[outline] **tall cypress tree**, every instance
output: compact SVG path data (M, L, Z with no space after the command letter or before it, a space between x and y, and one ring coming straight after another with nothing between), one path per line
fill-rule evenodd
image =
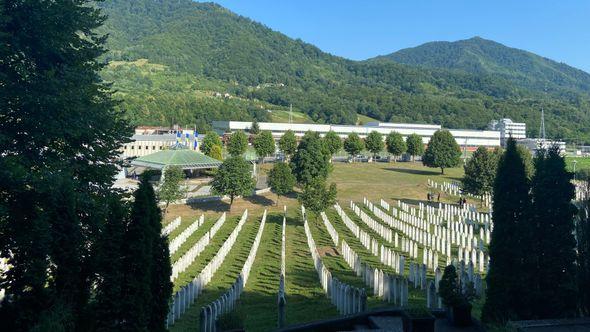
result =
M96 302L94 307L96 327L96 331L108 331L119 330L124 320L124 313L126 309L121 303L122 295L122 289L124 282L125 263L124 242L129 213L127 208L118 197L113 197L110 202L109 207L109 214L101 233L97 248L99 252L99 256L97 260L97 273L99 277L97 281L96 296Z
M39 1L8 1L0 2L0 116L0 231L0 253L5 256L10 251L9 264L13 266L0 282L7 294L0 308L0 320L11 326L2 326L14 331L28 330L32 328L43 329L42 323L52 320L45 317L61 317L59 322L52 322L53 326L70 328L78 322L89 295L95 256L94 247L105 206L104 200L112 190L111 186L116 169L114 161L122 144L131 134L120 111L115 110L110 93L98 74L103 65L96 59L104 53L104 37L93 33L105 21L92 1Z
M173 286L170 277L172 273L168 240L167 236L161 235L162 225L162 216L161 211L157 204L156 198L152 187L148 183L149 206L144 207L152 210L150 221L151 236L153 237L152 252L152 260L151 283L150 287L152 296L150 312L149 313L148 331L166 331L165 324L169 308L169 304L172 294Z
M134 194L134 201L132 207L126 234L125 233L123 250L124 254L124 278L121 303L125 309L125 315L122 330L131 331L147 330L151 314L152 292L151 281L154 268L153 251L156 236L152 221L155 217L153 213L158 213L157 208L153 207L155 200L153 189L147 180L144 176Z
M506 150L499 163L493 191L493 213L494 227L489 249L490 257L490 265L487 277L487 286L486 300L482 314L482 321L500 323L519 316L529 303L526 297L526 285L521 273L525 265L523 257L526 253L522 250L529 250L530 246L523 234L523 229L528 221L528 214L530 203L529 191L530 183L526 173L525 163L521 155L517 150L514 139L508 139Z
M535 298L532 299L533 314L531 318L540 319L573 316L576 312L576 298L577 294L576 285L575 248L576 242L573 234L575 209L571 202L574 197L574 186L571 182L572 174L566 170L565 159L559 153L558 147L554 146L545 151L539 151L535 159L535 174L532 181L532 216L535 228L533 229L534 241L529 254L534 258L533 265L534 269L530 274L534 281L530 291Z

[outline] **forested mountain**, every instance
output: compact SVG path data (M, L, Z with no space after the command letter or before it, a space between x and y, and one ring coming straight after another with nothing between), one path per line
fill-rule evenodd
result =
M386 59L405 64L425 67L461 70L469 73L497 75L506 79L520 86L538 91L568 89L588 95L590 91L590 74L562 63L557 62L520 49L511 48L499 43L479 37L474 37L469 39L452 42L431 42L412 48L403 49L391 54L375 58L374 60L382 60Z
M489 73L401 64L384 58L365 61L352 61L323 52L315 46L288 37L212 3L196 3L189 0L108 0L99 4L109 17L103 31L110 34L108 61L112 62L104 71L104 79L112 82L131 118L138 123L153 124L196 124L203 129L213 119L270 119L266 109L284 110L292 103L294 110L303 112L316 122L356 123L358 113L384 121L408 121L441 124L446 127L467 128L483 128L492 119L506 116L518 121L526 121L532 134L537 134L540 107L545 107L548 134L557 137L590 139L590 117L587 113L590 98L581 87L559 86L545 95L538 90L505 76ZM220 98L227 92L232 98Z

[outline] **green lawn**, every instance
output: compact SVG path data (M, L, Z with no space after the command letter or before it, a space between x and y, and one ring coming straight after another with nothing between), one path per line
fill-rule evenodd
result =
M282 214L282 204L288 206L286 256L286 275L287 325L337 316L336 308L331 305L320 285L307 244L300 213L300 208L294 197L281 197L279 206L275 206L276 195L270 194L237 200L230 211L226 202L203 203L191 206L181 205L170 206L166 221L182 216L182 225L172 233L172 238L179 234L201 214L205 214L205 222L172 257L177 259L208 230L224 211L228 211L228 219L215 236L212 242L186 271L174 282L176 290L196 276L219 249L236 225L244 209L249 209L249 217L237 240L236 244L211 282L193 306L170 329L174 331L198 331L199 309L214 300L226 291L238 275L249 252L260 223L263 210L268 209L267 223L249 279L235 314L248 331L269 331L277 326L277 293L279 280ZM338 184L338 199L348 215L361 227L382 242L348 207L348 202L352 198L360 207L364 196L377 203L381 197L392 203L396 199L403 199L411 203L426 199L428 177L438 182L458 180L462 175L462 168L448 169L443 176L439 170L427 168L418 163L334 163L329 181ZM310 214L309 219L312 234L325 264L334 276L345 282L367 289L369 308L385 306L385 302L371 295L371 290L365 286L361 278L356 276L339 254L339 248L335 248L321 219ZM389 272L394 272L363 247L338 217L333 207L326 213L339 234L359 255L363 261ZM410 287L410 306L425 306L424 291ZM442 195L442 201L454 201L453 197ZM271 165L263 165L263 169L268 169Z
M566 161L567 167L569 171L573 171L574 166L574 160L576 163L576 172L578 172L582 170L590 170L590 157L574 157L568 156L567 158L566 156Z

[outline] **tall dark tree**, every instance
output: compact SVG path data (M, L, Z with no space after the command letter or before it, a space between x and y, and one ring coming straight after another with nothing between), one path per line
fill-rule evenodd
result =
M102 218L106 217L106 197L110 196L119 148L131 133L120 112L116 111L107 85L103 84L98 74L103 65L96 59L104 53L104 37L94 33L104 20L93 1L4 1L0 3L0 151L0 253L11 253L8 262L12 267L0 280L0 288L6 288L6 296L0 308L0 319L7 330L47 329L47 317L60 317L52 322L52 329L62 328L73 329L81 322L90 293L96 258L95 247Z
M576 234L578 259L578 285L579 293L578 297L579 301L579 306L581 314L586 316L590 314L590 283L586 282L590 279L590 197L586 197L581 204L579 211L578 221L576 225ZM590 178L585 178L581 186L590 192Z
M530 210L530 182L527 176L525 162L522 156L518 151L514 139L508 139L507 147L499 163L493 191L493 213L494 227L489 249L490 261L489 271L486 279L487 283L486 300L482 313L482 321L487 322L502 323L510 319L522 317L530 307L530 299L527 294L528 288L524 287L529 281L525 280L526 274L521 273L530 268L523 258L532 248L528 234L530 230L530 219L528 214Z
M125 280L124 275L125 262L124 243L128 219L128 207L123 204L119 198L111 198L109 204L109 214L101 233L97 247L98 252L97 267L97 271L98 277L96 291L96 301L94 309L95 315L95 327L97 331L111 331L120 330L124 321L126 308L121 303L123 285Z
M123 251L124 255L124 276L121 303L124 309L124 320L122 324L122 330L133 331L141 330L152 331L165 331L165 321L172 290L172 285L170 281L171 269L168 250L167 239L161 235L161 211L157 205L155 193L147 177L143 177L138 188L134 194L134 199L127 229L124 239Z
M258 135L260 132L260 128L258 123L255 119L252 123L250 128L249 129L249 133L253 135Z
M529 255L534 257L533 265L535 269L531 274L534 279L533 287L526 287L535 296L532 300L533 312L532 318L540 319L566 317L575 315L577 306L576 271L575 263L576 255L575 250L576 242L573 234L575 209L571 202L574 197L574 186L571 182L573 175L566 170L565 158L560 155L558 146L554 146L545 151L538 151L534 159L535 171L532 182L532 221L534 225L534 247L529 248Z
M296 152L291 161L291 167L298 183L302 185L309 183L312 179L317 178L327 179L331 168L329 162L330 156L329 152L317 133L307 132L302 139L299 145Z

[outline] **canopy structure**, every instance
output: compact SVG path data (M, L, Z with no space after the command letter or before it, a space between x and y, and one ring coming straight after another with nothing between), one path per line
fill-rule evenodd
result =
M161 170L168 166L177 166L186 170L192 170L218 168L223 162L205 155L201 153L187 148L181 145L175 145L169 149L160 151L144 156L137 158L131 162L132 165L142 167Z

